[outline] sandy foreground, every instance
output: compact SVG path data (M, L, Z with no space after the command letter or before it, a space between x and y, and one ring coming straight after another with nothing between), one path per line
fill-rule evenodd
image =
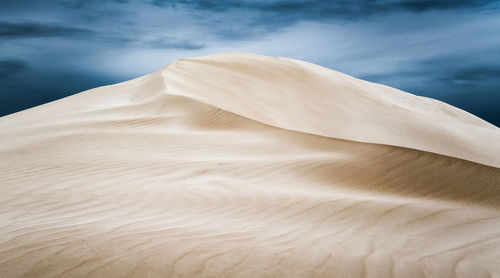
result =
M500 277L500 129L464 111L432 99L415 96L389 87L360 80L326 68L293 59L268 57L244 53L226 53L204 57L179 60L155 73L119 84L94 89L47 104L0 118L0 277Z

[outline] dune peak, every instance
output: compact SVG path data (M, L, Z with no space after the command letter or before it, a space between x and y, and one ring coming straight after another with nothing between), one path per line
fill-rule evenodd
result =
M494 143L500 136L500 129L469 113L447 104L430 98L417 96L394 88L362 80L321 66L295 59L279 57L275 58L261 55L241 52L229 52L209 56L177 60L160 71L165 83L167 93L190 97L217 107L272 126L329 137L368 143L384 144L416 149L460 158L500 168L500 145Z

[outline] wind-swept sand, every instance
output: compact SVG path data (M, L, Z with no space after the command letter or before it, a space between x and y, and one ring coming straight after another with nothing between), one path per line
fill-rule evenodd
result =
M419 97L384 86L364 81L302 61L240 53L230 53L177 61L153 74L116 85L98 88L28 110L0 118L0 277L455 277L500 277L500 129L468 113L435 100Z

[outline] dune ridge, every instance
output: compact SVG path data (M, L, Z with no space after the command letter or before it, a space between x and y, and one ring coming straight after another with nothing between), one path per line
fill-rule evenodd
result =
M490 144L499 138L500 132L498 128L473 115L437 100L412 95L390 87L362 80L325 68L299 60L280 57L276 58L246 53L226 53L226 54L179 60L168 66L162 72L168 93L192 97L218 107L270 125L324 136L361 142L384 144L412 148L456 157L492 166L499 167L500 144ZM484 145L488 145L488 150L484 150Z
M384 86L367 82L302 61L243 53L228 53L198 58L181 59L155 73L119 84L98 88L28 110L0 118L0 269L3 277L492 277L500 276L500 208L499 129L468 113L440 102L415 96Z

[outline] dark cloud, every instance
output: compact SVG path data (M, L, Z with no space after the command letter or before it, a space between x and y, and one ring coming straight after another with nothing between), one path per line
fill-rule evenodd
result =
M341 0L334 1L314 0L288 0L254 1L220 0L154 0L150 3L162 7L184 7L193 8L199 10L220 12L232 9L238 9L251 10L260 12L290 14L311 18L311 17L340 16L363 16L405 10L414 12L418 12L430 10L444 10L470 8L477 8L489 5L499 1L493 0L443 0L439 1L425 0Z
M482 66L478 66L461 69L455 72L448 77L441 79L445 82L454 83L464 83L462 82L471 83L480 82L484 83L485 81L492 80L496 81L500 84L500 65L486 65Z
M443 0L439 1L427 0L407 0L405 1L397 1L393 4L395 8L406 9L412 11L417 11L417 12L435 9L442 10L452 9L475 8L479 8L490 4L499 1L485 0Z
M244 40L267 33L279 31L299 21L329 22L338 21L355 21L372 18L375 16L401 12L419 13L434 10L443 11L468 9L473 10L489 7L494 7L500 0L444 0L440 1L424 0L338 0L334 1L316 0L263 0L257 1L241 0L153 0L149 2L159 7L167 8L182 9L195 14L203 24L211 27L213 33L224 39L233 40Z
M307 1L276 1L259 5L249 5L263 11L270 11L284 13L307 14L311 16L337 16L360 17L368 15L379 14L397 11L405 11L418 12L430 10L441 10L471 8L478 8L497 1L477 0L443 0L439 1L425 0L399 0L394 1L382 0L326 1L316 0L311 0Z
M94 33L91 31L86 29L70 27L51 25L46 24L42 23L22 23L0 22L0 38L19 38L42 37L72 37L83 36L88 35Z
M79 40L84 40L88 42L97 41L103 43L118 45L123 45L132 43L138 40L138 38L130 35L117 32L100 30L94 27L84 28L58 26L53 24L50 25L38 22L20 23L0 22L0 39L16 39L39 38L41 39L53 37L60 38L69 38Z
M194 50L201 49L205 47L205 45L189 40L172 37L161 37L147 42L145 45L152 48L167 49L177 49Z
M155 39L144 42L139 35L123 32L99 30L95 27L89 26L89 29L76 28L72 27L65 27L53 25L49 25L42 23L20 23L0 22L0 39L46 38L49 37L58 37L80 39L84 39L87 41L97 41L102 43L106 43L123 46L137 46L145 48L172 49L176 49L195 50L204 48L205 44L197 43L187 39L165 36L161 36Z
M468 56L458 55L444 56L426 60L415 66L416 74L423 76L427 74L433 87L446 89L460 93L481 93L481 91L490 91L495 87L499 94L498 88L500 88L500 47L497 46L489 49L485 49L480 53L476 53Z
M27 70L28 70L28 67L26 63L20 60L14 59L7 59L3 60L0 60L0 80L3 79L13 77L18 75Z
M59 4L66 7L73 8L77 8L77 9L85 7L94 6L107 3L114 3L125 4L130 2L130 0L61 0L63 1L59 1Z

